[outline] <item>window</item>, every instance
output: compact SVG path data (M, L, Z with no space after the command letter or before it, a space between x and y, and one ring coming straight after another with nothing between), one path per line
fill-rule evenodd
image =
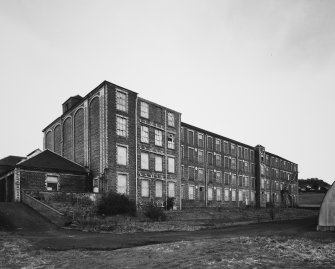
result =
M148 143L149 143L149 131L148 127L144 126L141 126L141 142Z
M254 151L252 150L250 150L250 158L253 163L254 160Z
M244 179L244 185L245 187L249 187L249 178L246 176Z
M175 183L173 182L168 182L168 197L173 197L171 198L175 197Z
M148 170L149 168L149 154L147 153L141 153L141 169L145 169Z
M236 189L233 189L232 192L232 201L236 201Z
M141 183L141 191L142 197L149 197L149 181L147 180L142 180Z
M224 166L225 168L229 168L229 159L226 155L224 158Z
M217 152L221 152L221 140L220 139L216 139L215 141L216 145L216 150Z
M216 193L216 199L217 201L221 201L222 199L222 189L221 188L217 188Z
M229 189L224 189L224 201L229 201Z
M173 134L168 134L168 148L170 149L174 149L175 147L175 138Z
M265 181L262 177L261 182L261 188L264 189L265 187Z
M117 164L120 165L127 165L127 147L121 146L117 146Z
M198 169L198 179L199 181L203 181L204 179L204 170L202 169Z
M188 192L189 196L189 200L194 200L194 186L190 185L189 188Z
M127 109L127 95L125 93L118 91L116 93L116 108L121 111L125 111L126 113Z
M218 155L215 156L216 160L216 166L221 166L221 155L216 154Z
M199 164L203 164L204 163L204 159L203 152L202 150L198 150L198 162Z
M163 190L162 186L162 184L163 186L162 181L156 181L155 188L155 195L157 198L161 198L162 196L162 188Z
M188 141L189 145L193 145L194 143L194 135L193 131L189 130L188 133Z
M184 129L185 128L181 127L180 134L180 139L183 143L184 141Z
M156 106L155 121L159 123L163 122L162 121L162 109L163 108Z
M59 183L58 176L47 176L45 182L47 192L48 191L58 191L59 189Z
M208 163L209 165L213 165L213 154L212 153L208 153Z
M244 176L240 175L238 177L238 185L241 186L243 185L243 177Z
M209 182L213 182L213 177L214 171L213 170L209 170L208 173L208 180Z
M228 146L229 146L227 141L224 141L224 152L225 154L229 154L229 150Z
M203 134L200 134L199 132L198 137L198 147L203 148L204 146L204 139Z
M248 160L249 158L249 150L246 148L244 148L244 159Z
M231 154L232 156L236 156L236 148L235 144L231 144Z
M160 146L162 146L162 131L158 130L155 130L155 145Z
M255 200L255 192L252 191L251 194L251 202L254 202Z
M211 201L213 200L213 191L212 187L208 187L208 200Z
M208 135L207 141L208 145L207 146L209 150L213 150L213 138L209 136Z
M194 171L195 173L194 167L189 167L188 170L189 180L194 180Z
M147 103L143 102L141 102L140 109L140 113L141 117L148 118L149 118L149 105Z
M249 164L250 163L246 162L244 163L245 167L244 166L245 170L244 170L247 174L249 171Z
M123 194L127 194L127 175L125 174L118 174L117 177L117 193Z
M193 148L189 148L188 151L188 159L190 162L194 162L194 149Z
M239 190L238 193L238 199L239 201L243 201L243 190Z
M224 173L224 183L225 185L229 185L231 183L229 182L230 174L228 173Z
M184 147L185 146L181 145L181 162L183 162L184 158Z
M236 174L232 174L232 180L231 184L234 185L236 185Z
M181 165L181 178L184 179L185 178L184 165Z
M236 160L237 159L233 158L231 160L231 169L234 169L235 171L236 167Z
M174 114L169 112L168 115L168 125L174 127L175 125L175 123Z
M116 127L117 131L117 135L125 137L127 136L127 119L119 116L117 116L117 125Z
M242 147L240 146L238 146L238 156L239 158L243 158L243 154Z
M222 175L220 171L217 171L216 174L216 181L220 183L221 183L222 179Z
M160 156L155 156L155 171L162 172L162 168L163 158Z
M170 157L168 157L168 172L171 173L175 173L175 159Z

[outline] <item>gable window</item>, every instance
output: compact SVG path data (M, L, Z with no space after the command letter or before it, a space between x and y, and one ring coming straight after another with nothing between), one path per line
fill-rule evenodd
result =
M175 197L175 183L173 182L168 182L168 197L173 197L171 198Z
M117 193L123 194L127 194L128 193L127 188L127 175L125 174L118 174L117 177Z
M162 181L158 181L160 180L156 181L155 188L155 195L157 198L161 198L162 196L162 188L163 190L162 184L163 186Z
M58 191L59 189L59 180L58 176L51 176L47 175L45 182L47 192L48 191Z
M147 126L141 126L141 142L145 143L149 143L149 130Z
M168 125L174 127L175 125L175 123L174 114L169 112L168 115Z
M155 145L160 146L162 146L162 131L158 130L155 130Z
M116 107L118 110L127 112L127 94L124 93L120 91L117 91L116 94Z
M142 197L149 197L149 181L147 180L142 180L141 183L141 191Z
M117 146L117 164L120 165L127 165L127 147L121 146Z
M117 135L125 137L127 137L127 127L128 123L127 119L119 116L117 116L117 122L116 127L117 131Z
M147 153L141 153L141 169L145 169L148 170L149 168L149 154Z
M168 157L168 172L171 173L175 173L175 159L170 157Z
M168 148L170 149L174 149L175 147L175 138L173 134L168 134Z
M147 103L143 102L141 102L140 111L140 113L141 117L145 118L149 118L149 105Z

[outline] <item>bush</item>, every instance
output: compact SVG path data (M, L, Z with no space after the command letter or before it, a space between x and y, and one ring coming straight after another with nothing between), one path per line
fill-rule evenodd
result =
M136 213L136 207L135 203L126 196L122 194L120 194L113 192L109 192L100 199L97 204L97 213L100 215L113 216L111 215L126 214L135 215Z
M148 205L145 210L144 213L145 216L152 220L159 221L164 221L166 220L166 216L162 208L160 207L158 207L152 203Z
M167 202L165 208L166 206L166 210L168 210L173 209L174 203L174 198L170 197L168 199L167 197Z

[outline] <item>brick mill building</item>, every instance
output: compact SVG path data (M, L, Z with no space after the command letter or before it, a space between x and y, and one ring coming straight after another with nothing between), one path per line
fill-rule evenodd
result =
M104 193L111 191L127 194L139 207L150 201L162 206L169 196L174 198L176 208L197 207L254 205L264 207L268 201L279 204L287 197L294 202L297 198L297 164L268 152L260 145L253 147L185 123L181 122L181 113L139 97L137 93L109 82L105 81L84 97L78 96L70 97L63 105L63 114L44 129L44 147L90 170L87 191ZM282 194L288 192L288 196Z

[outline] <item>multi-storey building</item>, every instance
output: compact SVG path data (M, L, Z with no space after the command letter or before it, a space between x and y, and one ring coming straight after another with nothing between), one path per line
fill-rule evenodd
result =
M278 156L266 152L262 146L253 147L182 122L180 113L139 97L137 93L105 81L84 97L76 96L69 98L63 105L63 114L44 129L44 147L90 169L91 191L104 193L110 190L127 194L138 206L150 202L162 205L169 197L173 197L177 208L193 206L203 207L227 205L236 206L243 204L263 206L270 201L280 203L280 194L289 185L292 197L297 194L297 180L293 175L297 170L297 165Z

